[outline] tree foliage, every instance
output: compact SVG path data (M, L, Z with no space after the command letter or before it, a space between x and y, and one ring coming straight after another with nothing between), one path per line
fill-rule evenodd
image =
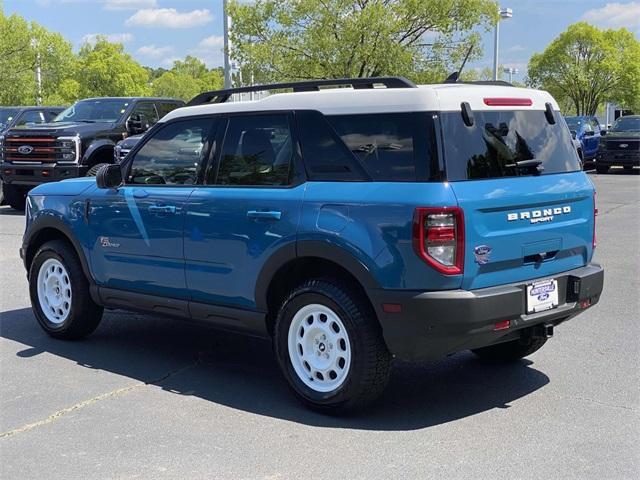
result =
M166 71L152 82L152 90L154 95L159 96L164 96L189 100L198 94L204 91L214 90L222 88L223 84L223 76L220 69L209 70L203 62L196 58L188 55L184 60L176 60L171 70Z
M478 27L490 28L497 19L498 3L488 0L259 0L249 3L238 0L230 2L232 57L237 60L260 81L298 79L356 77L387 75L404 75L419 81L440 80L457 67L470 45L475 47L471 59L479 57L482 53L479 43Z
M42 91L43 103L48 104L58 103L59 98L56 92L58 86L73 75L73 61L74 57L71 45L59 34L48 31L35 22L30 23L18 15L5 16L0 4L0 104L35 104L38 96L35 74L36 64L40 65L42 76Z
M549 45L543 53L532 56L528 68L530 85L547 90L559 100L561 104L570 105L577 115L594 115L601 104L608 101L636 111L640 110L640 44L633 34L624 28L617 30L601 30L586 23L581 22L572 25Z

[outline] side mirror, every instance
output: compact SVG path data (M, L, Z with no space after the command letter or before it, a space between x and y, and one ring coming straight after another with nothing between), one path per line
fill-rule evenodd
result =
M577 131L575 130L570 130L571 134L571 135L574 140L577 139Z
M96 176L96 183L98 188L103 189L113 189L119 187L123 182L121 167L119 164L110 164L104 166L97 171Z
M130 135L137 135L145 132L148 130L149 126L148 122L144 114L132 114L129 118L126 123L126 127L127 131Z

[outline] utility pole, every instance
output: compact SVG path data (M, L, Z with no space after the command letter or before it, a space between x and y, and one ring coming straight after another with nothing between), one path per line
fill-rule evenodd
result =
M36 105L40 106L42 103L42 86L41 63L41 58L39 48L39 43L36 38L32 38L31 42L31 46L36 50L35 61L35 71L36 93Z
M223 0L223 9L224 49L224 89L231 88L231 67L229 57L230 50L229 35L229 20L227 8L227 0Z
M498 81L498 73L499 63L498 59L499 41L499 26L501 19L507 19L513 17L513 10L510 8L499 8L499 17L496 23L494 35L494 62L493 77L494 81Z

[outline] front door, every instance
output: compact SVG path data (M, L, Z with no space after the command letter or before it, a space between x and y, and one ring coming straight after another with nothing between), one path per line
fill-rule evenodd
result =
M105 287L188 300L184 274L183 231L186 204L194 189L199 167L207 149L212 120L198 118L171 122L154 132L152 137L135 153L130 164L125 165L125 185L117 189L98 190L92 198L89 219L93 245L91 259L96 282Z
M189 199L185 221L185 252L187 285L193 302L252 310L256 309L255 291L258 275L272 254L282 248L294 249L305 184L294 185L294 167L296 156L292 135L290 114L285 113L230 115L218 160L207 184L195 191ZM197 317L197 309L195 305L191 312Z

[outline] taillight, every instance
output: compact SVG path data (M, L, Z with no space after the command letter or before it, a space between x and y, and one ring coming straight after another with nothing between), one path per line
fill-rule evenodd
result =
M593 217L593 235L592 246L595 250L597 244L596 227L596 218L598 214L598 211L596 203L596 191L594 190L593 200L594 204Z
M527 98L510 98L501 97L497 98L483 98L485 105L490 106L531 106L533 103L531 99Z
M464 220L462 208L456 207L443 207L439 208L425 207L419 207L414 211L413 228L413 245L416 252L422 259L439 272L448 275L462 274L464 267Z

